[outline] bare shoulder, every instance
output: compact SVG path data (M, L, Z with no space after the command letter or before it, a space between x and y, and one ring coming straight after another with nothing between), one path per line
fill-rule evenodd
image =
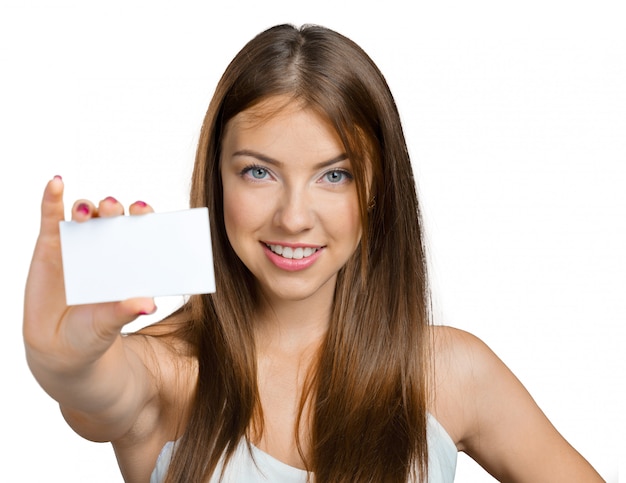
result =
M434 352L436 363L446 366L456 367L459 363L464 363L481 356L489 356L493 353L482 340L470 333L459 329L447 326L432 326L431 328L433 335ZM462 364L458 369L466 368L466 364Z
M450 435L459 450L463 451L466 436L470 428L468 424L471 420L472 400L466 396L474 392L481 377L481 373L489 373L489 364L495 363L491 359L495 356L486 345L477 337L465 331L445 326L432 326L433 357L433 400L431 410Z
M513 376L498 357L480 338L468 332L459 329L446 326L433 326L433 356L435 372L435 387L447 393L466 394L468 390L479 390L483 384L490 384L495 374L498 374L506 379Z
M603 481L584 458L561 436L537 405L523 385L495 353L479 338L465 331L448 327L433 327L434 369L434 383L433 412L449 433L459 450L467 453L500 481L558 482Z

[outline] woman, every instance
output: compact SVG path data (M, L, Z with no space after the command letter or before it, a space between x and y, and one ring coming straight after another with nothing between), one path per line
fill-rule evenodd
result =
M165 321L128 336L119 335L124 324L155 309L152 299L133 299L118 303L65 307L57 222L63 218L62 181L56 178L47 185L42 206L42 225L27 284L24 327L27 355L33 375L61 406L65 419L78 433L89 439L112 442L126 482L250 481L453 481L456 451L465 451L498 479L506 481L602 481L598 474L555 430L520 383L483 343L466 332L429 325L429 299L421 226L411 167L396 106L381 73L360 48L339 34L320 27L277 26L255 37L232 61L218 85L204 121L192 181L191 206L209 206L217 285L216 294L196 296ZM122 205L110 196L96 205L83 199L74 204L71 217L77 221L124 214ZM150 205L136 201L129 210L133 216L151 212Z

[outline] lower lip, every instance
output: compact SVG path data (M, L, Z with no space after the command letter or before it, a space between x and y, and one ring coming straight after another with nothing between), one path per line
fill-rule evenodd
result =
M303 270L308 268L315 263L320 256L324 248L317 249L316 252L309 256L299 259L287 259L273 252L264 244L262 244L266 255L271 262L280 269L293 272Z

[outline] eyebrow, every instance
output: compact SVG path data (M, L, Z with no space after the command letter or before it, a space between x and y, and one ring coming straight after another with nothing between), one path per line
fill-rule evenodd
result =
M233 153L233 157L238 156L252 157L257 159L261 161L272 165L278 167L284 166L284 163L280 161L253 150L243 149L244 150L239 150ZM328 160L318 163L313 167L316 169L321 169L332 165L348 159L347 153L342 153L335 157Z

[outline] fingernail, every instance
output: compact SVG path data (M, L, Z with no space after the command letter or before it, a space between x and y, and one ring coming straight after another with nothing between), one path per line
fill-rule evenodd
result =
M77 206L76 211L83 214L89 214L90 210L89 206L85 203L81 203Z
M56 175L52 178L55 179L62 180L62 177L60 175Z
M141 310L139 313L140 316L147 315L151 315L155 313L157 309L157 308L155 305L151 312Z
M143 201L137 201L133 204L138 206L141 207L146 207L147 205L148 204Z
M117 203L117 199L111 196L109 196L103 200L109 202L113 203Z

